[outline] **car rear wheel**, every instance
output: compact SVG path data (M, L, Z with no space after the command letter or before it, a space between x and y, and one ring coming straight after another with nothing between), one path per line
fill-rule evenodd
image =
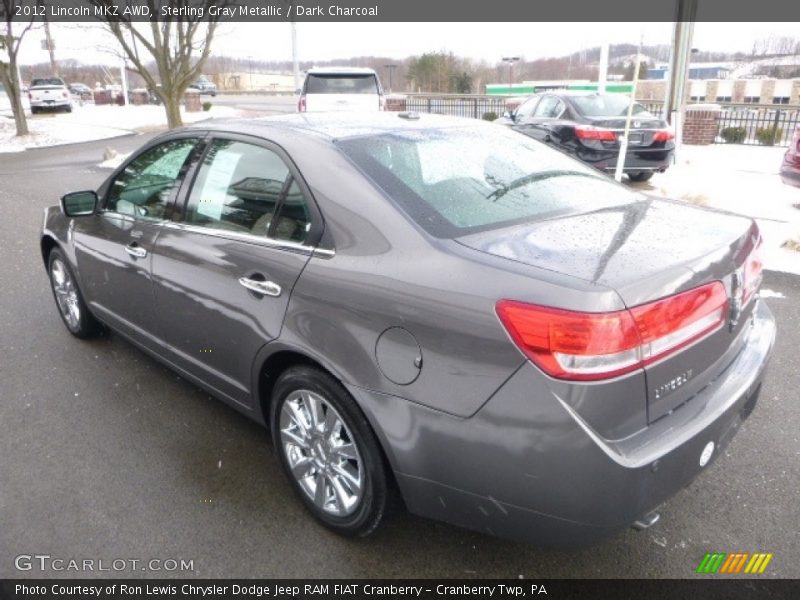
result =
M340 383L326 373L313 367L300 366L288 369L277 380L273 391L270 416L273 441L283 469L296 493L309 511L328 528L340 534L350 536L367 536L381 523L387 504L387 474L379 445L368 423L353 399Z
M642 182L647 181L653 177L653 171L633 171L627 173L630 180L636 182Z
M54 248L50 253L48 263L49 267L48 271L52 290L60 315L70 333L79 338L90 338L102 332L102 326L89 311L82 297L73 273L61 251Z

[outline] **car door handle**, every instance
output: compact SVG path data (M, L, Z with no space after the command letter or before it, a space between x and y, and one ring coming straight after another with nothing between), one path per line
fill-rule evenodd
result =
M134 242L126 246L125 247L125 251L131 256L135 258L144 258L147 254L147 250L143 248Z
M272 281L258 280L245 277L241 277L238 281L244 287L249 290L258 294L276 297L280 296L282 290L280 286Z

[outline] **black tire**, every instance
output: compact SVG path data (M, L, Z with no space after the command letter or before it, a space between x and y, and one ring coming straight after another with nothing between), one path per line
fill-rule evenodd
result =
M280 375L273 389L270 414L272 437L281 465L296 494L318 521L338 534L351 537L364 537L373 532L379 525L386 511L388 494L387 471L379 444L369 424L354 400L342 385L328 373L309 366L294 366ZM320 455L303 454L302 447L291 441L281 429L281 414L287 402L296 403L301 391L308 397L307 391L324 401L326 418L330 413L330 406L334 409L333 415L340 418L343 425L340 429L341 435L350 441L357 451L357 459L345 460L335 455L330 446L321 456L345 462L350 470L357 470L361 484L360 496L346 515L340 516L328 512L319 506L311 491L292 472L290 461L302 456L303 465L295 462L296 470L307 469L307 478L317 482L322 478L322 497L331 497L327 503L333 508L343 505L332 481L314 465ZM306 428L319 438L317 444L327 436L314 426ZM284 418L284 424L291 410L287 407L287 414ZM342 478L338 485L342 488Z
M38 113L39 112L39 108L37 107L31 107L31 114L34 115Z
M68 113L72 113L73 108L72 107L71 105L66 105L65 111Z
M60 249L54 247L48 257L48 273L50 285L59 314L70 333L76 337L84 339L97 336L103 331L103 327L90 312L83 298L72 270L67 260ZM63 298L60 301L56 282L57 276L54 272L54 268L62 270L69 278L72 283L72 289L74 289L74 298L67 300ZM67 316L62 302L69 304L74 303L76 311L71 316Z
M636 182L643 182L647 181L653 177L653 171L633 171L627 173L630 180Z

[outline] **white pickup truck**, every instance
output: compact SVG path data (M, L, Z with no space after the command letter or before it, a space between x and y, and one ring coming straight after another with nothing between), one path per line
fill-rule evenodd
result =
M37 78L32 79L28 94L30 102L31 112L34 114L49 109L55 110L62 109L68 112L72 112L72 99L70 91L62 79L55 77Z

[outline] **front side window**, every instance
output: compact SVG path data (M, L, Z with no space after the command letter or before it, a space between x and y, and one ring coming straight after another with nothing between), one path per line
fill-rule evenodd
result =
M281 157L271 150L258 146L233 140L218 139L214 141L205 156L189 198L185 219L187 223L209 228L303 243L310 227L310 221L307 203L301 191Z
M563 108L563 104L557 97L551 96L544 96L536 107L533 116L539 118L554 118L558 116Z
M167 142L145 151L126 166L111 184L105 209L111 211L149 219L163 219L171 195L177 188L184 173L187 159L198 141L192 137Z
M516 111L515 116L517 120L523 120L530 116L533 112L536 106L539 101L539 97L533 97L524 102Z

